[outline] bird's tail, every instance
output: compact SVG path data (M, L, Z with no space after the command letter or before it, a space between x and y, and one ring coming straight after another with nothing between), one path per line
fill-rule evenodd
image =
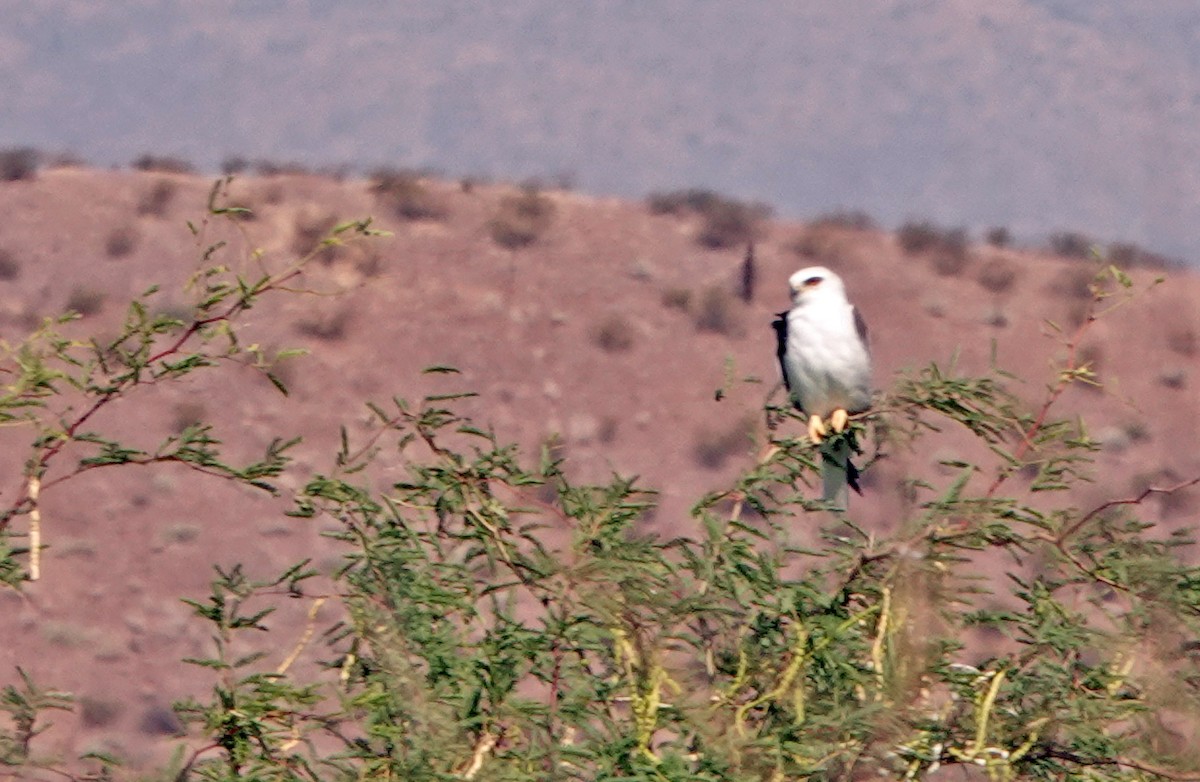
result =
M848 509L849 495L850 488L861 495L861 489L858 482L859 472L851 460L855 450L848 433L832 437L821 444L821 455L822 499L832 507L843 512Z

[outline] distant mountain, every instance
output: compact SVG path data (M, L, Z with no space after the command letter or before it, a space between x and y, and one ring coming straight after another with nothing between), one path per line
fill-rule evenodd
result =
M583 189L636 196L652 189L695 185L772 203L785 215L808 215L838 206L863 208L888 224L914 215L975 228L1005 224L1021 238L1067 228L1187 257L1200 257L1200 164L1200 7L1189 0L997 0L875 0L735 3L659 0L565 3L542 0L323 3L292 0L231 4L208 0L89 4L59 0L0 0L0 143L71 149L96 164L124 163L147 151L178 154L214 170L226 155L364 166L386 163L505 177L570 175Z

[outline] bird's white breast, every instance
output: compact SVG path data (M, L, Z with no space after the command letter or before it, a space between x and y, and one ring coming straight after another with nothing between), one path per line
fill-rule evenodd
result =
M858 335L851 306L843 299L812 301L797 305L788 314L788 337L784 362L792 394L806 414L825 417L840 407L852 413L866 410L870 405L870 358L866 346Z

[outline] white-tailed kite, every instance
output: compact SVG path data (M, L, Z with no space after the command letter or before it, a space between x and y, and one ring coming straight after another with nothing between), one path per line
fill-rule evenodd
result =
M808 433L811 440L820 446L823 500L845 510L848 498L847 485L860 493L857 470L850 461L852 446L845 437L835 437L823 442L828 431L824 421L828 417L832 429L839 434L845 430L849 415L866 411L871 403L871 367L866 325L856 309L847 299L843 282L836 274L824 267L809 267L798 271L789 278L793 307L780 315L773 323L777 336L777 352L785 386L794 405L808 416Z

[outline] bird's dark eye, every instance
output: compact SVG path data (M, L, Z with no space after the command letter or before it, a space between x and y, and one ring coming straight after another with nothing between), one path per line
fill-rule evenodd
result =
M806 279L803 283L803 287L811 287L815 286L823 281L823 277L815 276Z

